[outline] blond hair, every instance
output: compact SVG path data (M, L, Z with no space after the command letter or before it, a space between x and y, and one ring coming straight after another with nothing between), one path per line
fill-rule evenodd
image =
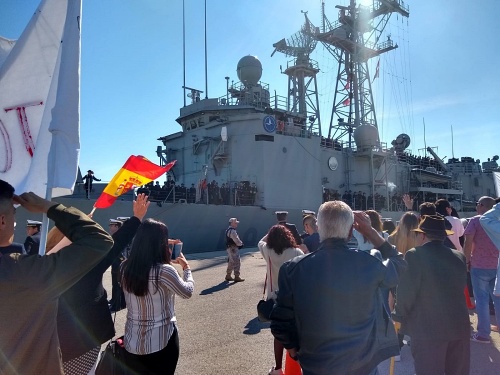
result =
M411 212L407 212L402 216L400 221L394 232L390 235L388 239L391 244L395 245L397 250L402 253L405 254L409 249L414 248L417 244L417 232L413 232L412 229L416 229L419 223L417 215Z

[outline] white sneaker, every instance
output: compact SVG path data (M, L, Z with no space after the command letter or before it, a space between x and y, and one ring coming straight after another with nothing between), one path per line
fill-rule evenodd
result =
M284 373L283 373L282 369L275 369L274 365L270 370L269 369L268 375L284 375Z
M402 356L398 355L394 357L395 361L396 362L400 362L401 361L401 357Z

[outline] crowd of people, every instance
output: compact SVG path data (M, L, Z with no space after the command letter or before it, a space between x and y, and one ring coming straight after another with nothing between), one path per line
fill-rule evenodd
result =
M317 212L303 211L303 234L287 218L287 211L276 211L276 223L259 242L258 248L266 264L265 295L275 305L269 316L275 362L269 371L269 375L282 375L284 350L300 365L303 375L343 374L352 375L376 375L379 362L391 357L398 357L403 345L410 339L416 374L470 374L470 343L489 344L491 331L500 325L499 257L500 245L500 198L480 197L476 206L478 215L468 220L457 219L448 200L422 203L415 212L413 199L406 195L401 198L408 210L395 225L372 210L354 211L342 200L324 202ZM175 374L179 355L179 341L174 297L190 298L195 290L190 265L182 253L173 255L167 225L156 220L145 218L150 203L146 194L139 194L134 202L131 217L111 219L109 233L79 210L48 201L31 193L15 194L12 186L0 179L0 288L2 329L0 333L0 374L86 374L95 366L101 345L116 336L110 308L102 281L104 272L118 260L115 278L119 290L114 297L117 308L128 308L123 342L126 367L131 374ZM24 244L13 243L16 203L33 213L45 213L56 224L48 234L45 253L36 239L41 222L27 222L27 238ZM228 259L225 282L242 282L240 250L244 245L237 234L238 218L231 218L225 234ZM474 296L478 322L476 331L471 334L468 308L470 295ZM490 296L495 310L496 325L490 326Z
M255 182L244 181L234 182L232 187L230 183L223 183L219 186L218 182L214 180L208 183L203 180L196 186L192 183L190 187L186 187L184 183L177 185L173 179L168 178L161 187L158 181L149 183L138 189L137 193L144 193L149 195L151 201L171 203L175 202L198 203L221 205L238 205L242 206L255 205L257 190Z
M426 156L422 157L423 156L417 156L406 152L402 152L397 154L399 161L405 162L413 166L418 167L422 169L425 169L429 167L435 168L438 172L443 172L443 168L442 168L441 164L434 159Z

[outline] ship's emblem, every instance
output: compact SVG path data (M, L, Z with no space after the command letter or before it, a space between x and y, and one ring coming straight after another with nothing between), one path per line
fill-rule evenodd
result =
M268 115L269 116L265 116L263 120L263 126L265 131L269 133L271 133L275 132L277 124L275 119L274 116Z

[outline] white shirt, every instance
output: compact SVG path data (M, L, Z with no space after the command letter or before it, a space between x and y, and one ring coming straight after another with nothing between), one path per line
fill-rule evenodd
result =
M267 282L266 291L267 299L272 298L276 298L276 294L278 287L278 278L280 267L287 261L292 259L297 256L305 254L298 248L288 248L284 250L282 254L277 254L274 250L269 248L267 245L267 243L261 240L258 245L259 249L267 264ZM270 268L269 263L272 263ZM271 272L272 278L270 275Z
M452 224L452 229L454 233L453 235L448 235L448 237L454 245L457 251L463 252L463 249L460 243L459 238L459 237L463 236L464 232L464 227L461 220L460 219L453 216L448 216L444 217Z
M371 242L367 241L365 242L364 236L359 232L355 229L353 229L353 236L356 240L358 245L357 249L363 251L367 251L371 250L375 248L373 244ZM379 232L380 235L386 240L387 240L389 236L387 232Z
M192 277L191 270L187 269L183 271L183 279L179 275L176 270L171 264L161 264L159 270L158 291L154 285L156 269L151 269L149 277L148 293L144 296L137 296L123 289L127 307L127 317L125 328L124 344L127 351L134 354L142 355L157 352L165 348L173 332L176 319L174 307L174 298L175 294L185 298L190 298L194 290L194 281Z

